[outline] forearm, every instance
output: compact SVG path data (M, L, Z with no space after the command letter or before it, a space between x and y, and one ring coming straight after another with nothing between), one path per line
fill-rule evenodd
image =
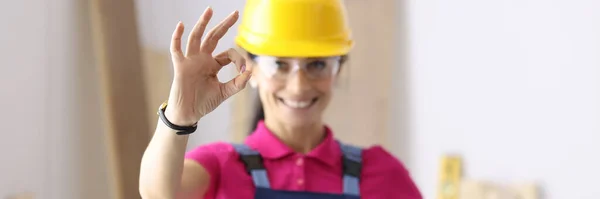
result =
M183 169L184 157L189 135L177 135L175 131L166 126L162 121L158 121L156 130L142 158L140 172L140 192L144 199L160 198L163 199L170 199L174 198L180 186Z

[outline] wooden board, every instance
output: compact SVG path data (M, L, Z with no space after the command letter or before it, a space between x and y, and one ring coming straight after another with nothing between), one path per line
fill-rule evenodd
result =
M150 139L149 132L148 116L144 78L144 72L141 59L141 52L139 46L134 4L134 0L92 0L90 6L92 32L95 55L97 64L100 68L101 84L104 98L105 120L107 124L107 131L111 180L114 192L111 198L120 199L130 199L141 198L138 190L139 174L139 169L142 155Z
M147 103L146 103L149 113L147 116L150 138L152 136L158 120L158 115L154 113L164 101L168 99L173 76L172 69L172 64L169 51L161 51L148 48L143 48L142 57L144 76L144 80L146 99Z
M355 46L350 55L349 63L343 68L341 80L331 104L326 115L326 121L336 132L336 136L344 141L362 146L366 146L374 144L382 144L387 145L391 111L392 89L392 78L395 65L396 47L396 22L396 7L394 1L388 0L365 1L361 0L345 0L350 20L350 24L355 42Z

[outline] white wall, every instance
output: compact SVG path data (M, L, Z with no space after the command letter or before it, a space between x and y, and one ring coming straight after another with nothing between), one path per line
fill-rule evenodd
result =
M19 192L33 192L37 198L48 199L77 199L84 198L105 199L110 197L110 189L107 183L106 157L104 148L100 104L95 68L91 55L88 21L85 1L69 0L29 0L25 1L3 1L0 5L0 49L0 60L2 60L2 71L0 81L0 102L3 106L3 113L0 117L0 156L2 160L0 166L0 199Z
M411 153L410 164L415 178L427 198L434 198L439 158L444 153L459 153L465 158L467 177L491 179L506 182L531 180L541 182L548 199L569 199L598 198L600 191L597 183L600 178L600 145L600 28L600 2L592 0L514 0L504 1L458 0L454 1L412 0L407 4L409 37L409 89L411 125L409 149Z
M48 136L44 131L46 123L44 116L45 110L43 100L48 94L45 90L47 90L47 76L40 74L48 71L44 66L47 62L47 57L44 51L47 47L44 37L47 31L44 21L36 21L36 17L29 17L21 13L26 8L25 4L34 3L33 0L9 3L3 1L0 11L4 17L0 17L0 24L5 31L0 32L1 50L0 56L3 63L0 83L1 89L1 100L4 105L4 112L0 129L2 137L0 141L0 155L3 159L0 165L0 175L2 179L0 183L0 196L2 197L14 191L31 191L42 192L47 177L43 166L35 163L48 161L43 152L47 147L45 141ZM44 9L42 1L36 1L40 6L30 8L31 12L38 13L37 17L44 17L48 16L48 10ZM32 181L25 177L31 175L40 176L40 180ZM33 33L37 31L40 36L35 37ZM26 35L30 37L21 38ZM34 74L35 70L39 74ZM42 114L37 110L42 110ZM30 128L18 127L25 126ZM34 47L38 49L30 49ZM38 124L34 126L30 124Z
M149 48L156 52L160 52L169 53L170 39L176 24L181 20L184 24L185 28L183 44L187 43L187 36L200 16L207 6L213 7L213 17L208 27L212 28L232 12L237 9L242 13L245 0L229 0L225 1L213 0L197 1L199 0L174 0L170 1L156 0L136 0L139 29L142 40L143 48ZM229 140L231 137L230 132L231 102L228 100L211 113L203 118L199 123L198 133L193 134L189 139L188 150L202 144L219 140ZM234 46L233 40L239 23L239 20L221 40L215 51L215 54ZM235 68L230 65L224 68L218 76L223 82L233 78Z

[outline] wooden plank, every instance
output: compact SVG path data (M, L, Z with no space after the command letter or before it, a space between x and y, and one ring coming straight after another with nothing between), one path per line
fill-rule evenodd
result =
M90 6L91 22L94 48L97 65L100 69L101 83L103 89L105 117L108 141L109 159L111 170L111 182L114 192L112 198L121 199L128 199L141 198L138 190L139 168L142 155L150 139L149 134L148 114L145 89L143 75L143 70L139 46L134 4L134 0L92 0Z
M152 111L157 110L160 104L168 99L171 85L173 77L171 57L169 52L154 50L150 48L143 48L142 53L142 57L144 73L144 80L147 106L147 110L151 111L151 113L147 114L149 133L151 138L154 132L152 129L154 129L158 120L158 115L153 113Z
M397 7L393 0L379 0L375 1L354 0L345 2L348 10L349 20L355 42L355 46L350 54L349 61L344 67L333 99L326 114L325 120L335 131L338 138L347 142L362 146L377 144L390 145L389 124L392 113L391 104L393 99L392 94L396 92L393 88L394 67L399 67L395 59L397 52L396 18Z

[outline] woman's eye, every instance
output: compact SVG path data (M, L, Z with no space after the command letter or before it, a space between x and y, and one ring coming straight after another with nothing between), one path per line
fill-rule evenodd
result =
M280 61L276 61L277 69L279 71L283 72L287 72L289 70L289 66L286 62Z
M322 70L326 68L326 63L323 61L314 61L308 64L308 69L312 71L318 71Z

